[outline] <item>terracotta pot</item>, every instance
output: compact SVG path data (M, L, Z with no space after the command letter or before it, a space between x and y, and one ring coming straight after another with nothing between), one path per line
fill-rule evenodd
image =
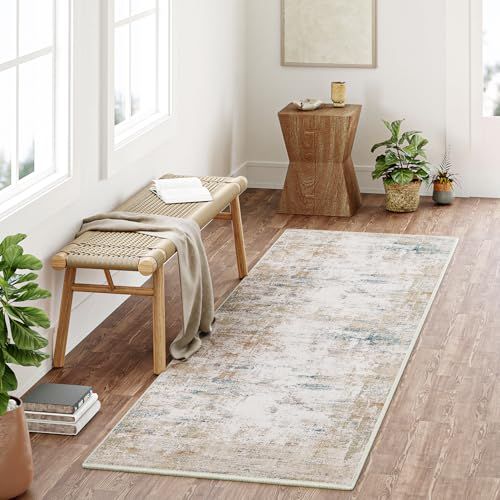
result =
M420 181L414 181L405 185L390 183L384 183L386 194L386 208L388 211L401 213L414 212L418 209L420 200L420 190L422 182Z
M12 398L19 404L18 408L0 417L0 447L0 499L9 499L20 495L30 488L33 477L33 466L31 445L22 402L16 398Z
M434 202L440 205L447 205L451 204L454 200L453 185L452 183L443 183L435 182L434 185L433 198Z

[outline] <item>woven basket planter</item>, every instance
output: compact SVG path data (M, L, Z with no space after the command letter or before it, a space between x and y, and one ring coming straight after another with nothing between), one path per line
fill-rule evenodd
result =
M404 185L384 183L386 194L386 210L393 212L401 213L414 212L418 209L420 201L420 195L421 181L413 181L412 183Z

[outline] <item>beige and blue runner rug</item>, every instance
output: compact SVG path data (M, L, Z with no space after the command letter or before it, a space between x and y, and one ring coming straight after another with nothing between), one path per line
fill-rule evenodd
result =
M445 237L411 236L302 230L287 230L219 309L214 334L204 341L203 348L186 363L173 362L85 462L85 468L350 490L354 488L456 247L457 240Z

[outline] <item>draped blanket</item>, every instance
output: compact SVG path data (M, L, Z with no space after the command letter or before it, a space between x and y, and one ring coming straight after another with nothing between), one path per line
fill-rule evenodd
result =
M137 232L169 240L175 245L178 254L183 310L183 330L169 347L173 359L187 359L201 347L200 333L210 334L214 316L214 301L213 290L208 261L202 240L200 228L193 220L170 217L118 211L95 215L84 220L78 236L88 231L117 232Z

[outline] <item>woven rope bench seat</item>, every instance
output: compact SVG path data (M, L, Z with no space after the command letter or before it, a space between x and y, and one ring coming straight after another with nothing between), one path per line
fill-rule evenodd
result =
M52 266L57 270L64 270L65 274L53 361L55 368L64 367L72 304L73 293L80 292L146 296L152 298L153 308L153 372L160 375L166 368L165 289L164 265L176 252L175 246L168 240L138 233L89 231L74 240L53 257ZM209 202L177 204L165 204L150 190L151 185L143 189L119 206L116 210L192 219L202 228L213 220L218 219L232 222L238 272L241 280L248 274L239 197L247 188L247 180L243 177L232 178L230 177L200 177L203 184L212 194L213 200ZM154 278L152 287L135 287L115 286L111 272L112 270L134 271ZM104 270L107 285L76 283L77 270L82 268ZM172 174L166 174L163 178L181 177ZM229 212L224 210L230 206Z
M136 233L102 232L91 231L82 235L65 247L52 259L53 267L61 269L67 267L134 271L138 271L146 275L150 275L176 253L174 245L168 240ZM148 187L143 189L116 209L116 210L192 219L203 227L215 218L238 196L247 189L247 180L243 177L234 178L218 177L201 177L202 184L209 189L214 199L210 202L199 203L165 204ZM162 178L172 178L177 176L167 174Z

